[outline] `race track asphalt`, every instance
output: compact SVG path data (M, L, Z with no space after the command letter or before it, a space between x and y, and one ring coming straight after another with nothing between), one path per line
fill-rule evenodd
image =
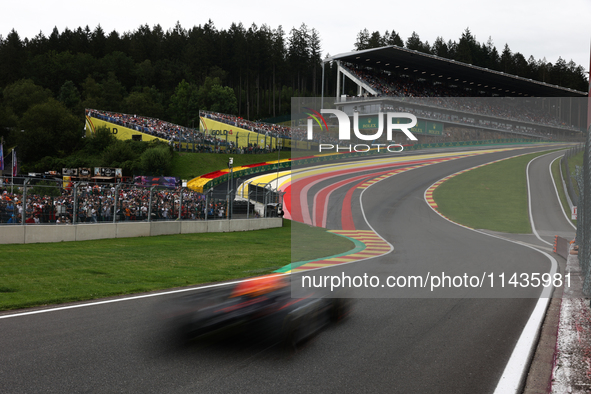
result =
M339 324L329 327L307 343L294 354L287 355L259 338L244 340L224 333L200 339L180 348L166 335L171 335L158 317L168 299L179 295L158 296L0 319L0 393L275 393L349 393L368 392L423 393L488 393L493 391L536 300L532 298L512 298L509 290L482 294L472 288L441 295L406 298L381 289L360 293L351 316ZM371 227L394 246L395 251L389 255L355 264L323 270L323 275L360 275L364 273L381 276L453 270L460 272L543 272L548 270L549 260L534 250L458 227L437 215L423 200L424 190L440 178L465 168L515 154L511 152L500 152L465 158L413 170L374 184L363 197L364 212ZM536 290L519 291L519 297L536 297ZM355 225L364 225L359 211L355 210ZM544 207L549 197L534 202ZM540 224L541 230L551 232L553 228Z

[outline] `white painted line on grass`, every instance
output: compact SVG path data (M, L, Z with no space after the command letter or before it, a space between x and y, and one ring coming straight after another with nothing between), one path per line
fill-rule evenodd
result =
M558 190L556 186L556 182L553 176L552 171L552 165L553 165L555 161L560 159L560 155L552 161L549 166L549 170L552 181L556 194L559 204L567 222L576 230L576 227L569 218L565 210L561 200L560 197ZM567 190L564 190L568 200L568 195L566 191ZM564 182L562 179L562 183L564 184ZM560 170L560 166L559 168L559 172Z
M213 284L209 285L187 288L140 295L107 300L70 305L45 309L9 314L0 316L0 319L4 319L32 315L65 310L74 309L113 303L161 296L193 291L236 284L257 279L256 277L247 279ZM278 273L277 275L285 276L289 274Z

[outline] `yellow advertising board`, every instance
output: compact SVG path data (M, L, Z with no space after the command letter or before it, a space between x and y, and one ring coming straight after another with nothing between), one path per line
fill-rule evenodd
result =
M210 119L205 117L201 117L201 125L203 133L214 137L225 142L231 142L238 147L247 147L255 144L262 148L268 146L272 149L276 148L278 138L273 136L268 136L239 127L230 125ZM146 141L159 140L165 142L169 142L168 140L161 138L113 123L92 117L86 116L86 135L91 136L100 127L106 127L117 138L123 140L133 139L132 136L141 135L141 140ZM317 145L317 143L309 141L297 141L285 138L279 138L279 146L283 149L294 149L307 150ZM186 149L190 149L190 145L184 142L183 145Z
M277 144L277 137L267 136L242 128L217 121L205 117L201 117L201 122L204 134L210 135L223 141L232 142L239 147L247 147L251 144L256 144L263 148L268 145L271 148L275 148Z
M133 135L141 135L141 140L146 141L159 140L164 142L168 142L168 140L156 137L152 135L134 130L130 128L106 121L92 117L86 116L86 135L91 136L97 129L101 127L105 127L109 129L112 134L117 138L123 140L131 140Z
M71 186L72 188L72 177L70 176L63 176L63 182L62 187L66 189L69 189Z

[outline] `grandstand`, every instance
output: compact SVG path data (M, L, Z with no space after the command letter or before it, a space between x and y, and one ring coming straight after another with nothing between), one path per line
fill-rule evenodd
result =
M246 154L267 153L282 149L287 149L296 147L300 149L309 149L314 143L305 140L303 131L294 130L284 126L262 122L249 121L234 115L205 111L200 111L199 129L190 128L181 126L157 119L142 116L90 109L86 109L86 125L87 135L94 133L99 127L107 127L118 139L145 141L159 140L173 145L180 150L204 153L229 153ZM315 143L322 142L320 136Z
M259 127L255 129L249 124L254 122L239 121L241 118L230 115L211 113L202 111L200 115L201 120L199 129L190 128L153 118L137 115L132 115L92 109L86 109L86 126L87 134L92 134L100 127L107 127L117 138L125 140L130 139L145 141L159 140L174 145L180 149L203 153L260 153L274 149L277 145L277 137L289 138L283 134L271 129L264 130ZM217 123L232 124L236 129L227 130Z
M349 116L358 115L360 124L367 119L375 119L380 112L404 112L414 114L419 121L413 132L421 142L519 138L543 140L580 140L585 129L587 114L587 93L450 60L396 46L388 46L341 54L327 58L324 62L335 62L337 66L337 94L334 101L328 104L343 111ZM117 138L147 140L158 139L173 144L180 149L202 152L259 153L284 148L312 149L313 145L305 139L307 134L302 127L288 127L259 121L253 121L229 114L201 111L199 130L147 117L87 109L87 130L92 130L101 125L119 125ZM314 143L338 143L334 130L328 133L314 133ZM292 108L293 126L301 116L301 110ZM354 90L356 94L345 94Z
M549 140L568 140L580 138L586 127L587 93L450 60L396 46L377 48L340 54L327 58L325 62L335 62L337 66L337 93L333 105L351 116L355 114L376 117L379 112L390 111L410 112L416 115L421 123L435 125L437 132L429 135L425 132L425 137L451 137L449 130L472 134L483 132L488 135L501 133L502 137L531 137ZM356 90L356 95L346 93Z
M458 90L464 90L463 96L478 96L545 97L587 97L587 92L582 92L545 83L455 61L396 46L382 47L340 54L327 58L323 62L335 61L338 65L349 64L362 69L373 70L378 70L383 73L413 80L423 79L432 83L437 81L443 86L451 90L454 84ZM348 73L340 66L337 72L339 76ZM341 91L342 85L339 77L337 81L337 91Z

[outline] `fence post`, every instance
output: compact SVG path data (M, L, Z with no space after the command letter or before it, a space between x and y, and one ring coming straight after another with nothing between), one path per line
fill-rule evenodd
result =
M264 195L264 203L263 218L266 218L267 216L267 203L268 199L269 191L266 191Z
M119 192L120 184L117 184L115 188L114 204L113 209L113 223L116 223L117 221L117 209Z
M96 210L97 218L97 222L102 222L104 221L103 212L103 202L102 198L99 197L98 202L98 209ZM102 187L99 183L99 196L101 196L102 192Z
M259 202L258 197L258 187L259 186L255 185L256 186L255 191L255 210L256 208L256 203L258 203ZM250 182L249 185L251 184Z
M250 203L250 191L248 188L247 197L247 214L246 218L249 219ZM244 193L244 189L243 192L241 193Z
M230 218L229 209L229 200L230 192L228 191L226 195L226 217L229 221Z
M212 188L205 193L205 212L204 210L205 217L205 221L209 220L208 219L209 207L209 195L212 191Z
M79 182L75 182L74 185L73 191L74 195L73 203L72 216L72 224L76 224L77 223L78 209L78 203L77 199Z
M591 292L591 266L590 262L591 254L591 242L589 235L590 231L588 226L591 225L591 206L589 198L591 198L591 165L590 161L591 147L591 127L589 127L587 133L582 171L577 174L577 183L579 184L580 192L578 209L577 228L577 236L576 241L579 246L578 257L583 277L583 294L589 296Z
M27 190L27 186L30 180L29 178L26 178L23 183L23 192L22 201L23 209L23 213L21 217L21 224L25 226L26 218L26 214L27 202L26 198Z
M178 215L178 220L182 220L182 211L183 193L183 188L181 188L179 192L179 198Z
M148 216L148 222L151 222L152 206L152 192L155 187L156 186L152 186L149 190L149 199Z

